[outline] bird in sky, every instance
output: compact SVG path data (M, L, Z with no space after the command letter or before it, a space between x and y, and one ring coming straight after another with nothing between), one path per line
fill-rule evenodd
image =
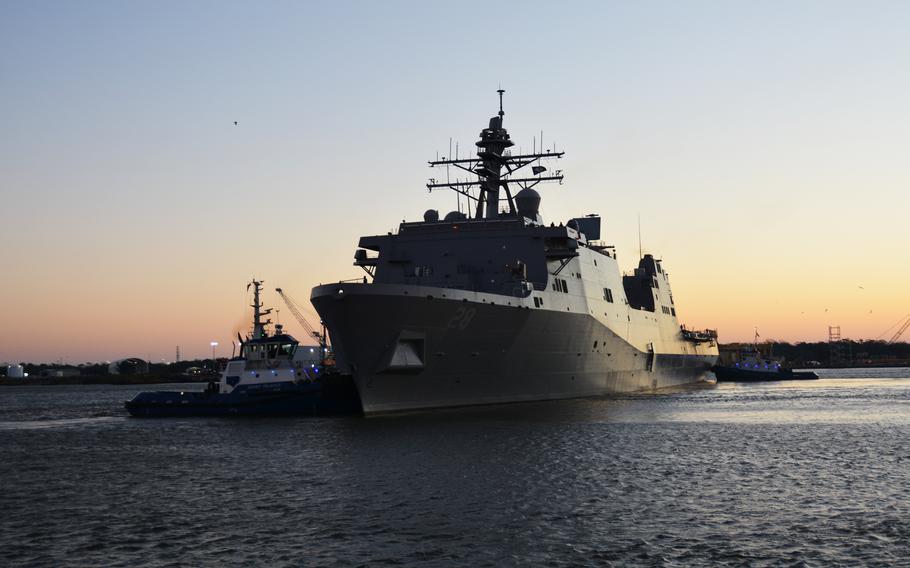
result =
M863 289L864 291L864 287L862 285L858 285L859 290L860 289Z
M233 123L236 127L238 125L238 121L234 121Z

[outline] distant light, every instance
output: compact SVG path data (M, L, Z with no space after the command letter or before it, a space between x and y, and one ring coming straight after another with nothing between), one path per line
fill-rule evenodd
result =
M219 343L215 341L212 341L210 345L213 347L215 347L219 345Z

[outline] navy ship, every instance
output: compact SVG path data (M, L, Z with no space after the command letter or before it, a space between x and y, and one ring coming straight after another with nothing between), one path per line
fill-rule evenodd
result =
M480 133L475 157L431 160L430 167L458 168L472 176L466 180L429 181L427 189L452 188L468 204L466 213L458 209L441 216L434 210L426 211L421 222L402 222L396 233L361 237L353 262L367 273L362 282L345 282L316 286L310 298L328 330L340 372L352 374L366 414L417 409L581 397L661 388L703 381L718 358L716 330L691 331L680 325L667 271L661 260L645 253L632 274L622 275L614 248L601 240L601 218L589 214L560 223L546 223L540 212L541 194L534 188L547 182L563 182L562 170L550 169L564 152L511 153L513 143L504 125L503 90L499 90L499 112Z

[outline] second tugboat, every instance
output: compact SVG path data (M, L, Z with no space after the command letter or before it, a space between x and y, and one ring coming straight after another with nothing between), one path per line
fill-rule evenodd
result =
M794 380L814 380L819 379L818 375L811 371L795 371L782 365L780 361L764 356L758 346L758 332L756 331L755 340L752 348L739 351L738 359L727 365L718 365L712 368L718 381L735 382L748 382Z
M241 340L240 355L229 360L218 383L210 382L205 391L157 392L143 392L124 404L130 415L140 417L253 415L303 415L359 413L361 408L357 391L350 376L340 375L324 365L325 348L321 364L309 366L294 360L299 341L284 332L280 324L276 324L274 334L268 334L267 327L272 321L261 319L270 313L272 309L264 309L259 297L263 282L254 280L247 286L254 289L254 313L252 331L245 340Z

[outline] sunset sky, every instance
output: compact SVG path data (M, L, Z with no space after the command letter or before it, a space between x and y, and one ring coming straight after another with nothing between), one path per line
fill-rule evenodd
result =
M0 0L0 190L3 194L0 233L0 361L84 362L135 356L172 360L178 344L185 358L211 356L210 340L219 341L222 357L248 317L246 282L254 275L266 281L266 302L279 308L275 285L307 304L312 285L363 275L352 263L358 236L393 230L402 219L418 220L427 208L455 209L453 192L426 193L427 160L447 153L450 136L468 149L497 107L496 88L505 88L505 120L513 139L527 150L542 129L546 146L564 150L565 185L543 187L541 211L546 222L600 212L605 239L617 246L621 267L631 271L638 258L637 218L640 213L644 250L665 259L682 323L718 329L723 342L750 339L756 326L763 337L791 341L827 339L827 325L840 325L846 338L875 338L910 310L910 2L682 2L58 2ZM304 335L285 309L280 316L293 334Z

